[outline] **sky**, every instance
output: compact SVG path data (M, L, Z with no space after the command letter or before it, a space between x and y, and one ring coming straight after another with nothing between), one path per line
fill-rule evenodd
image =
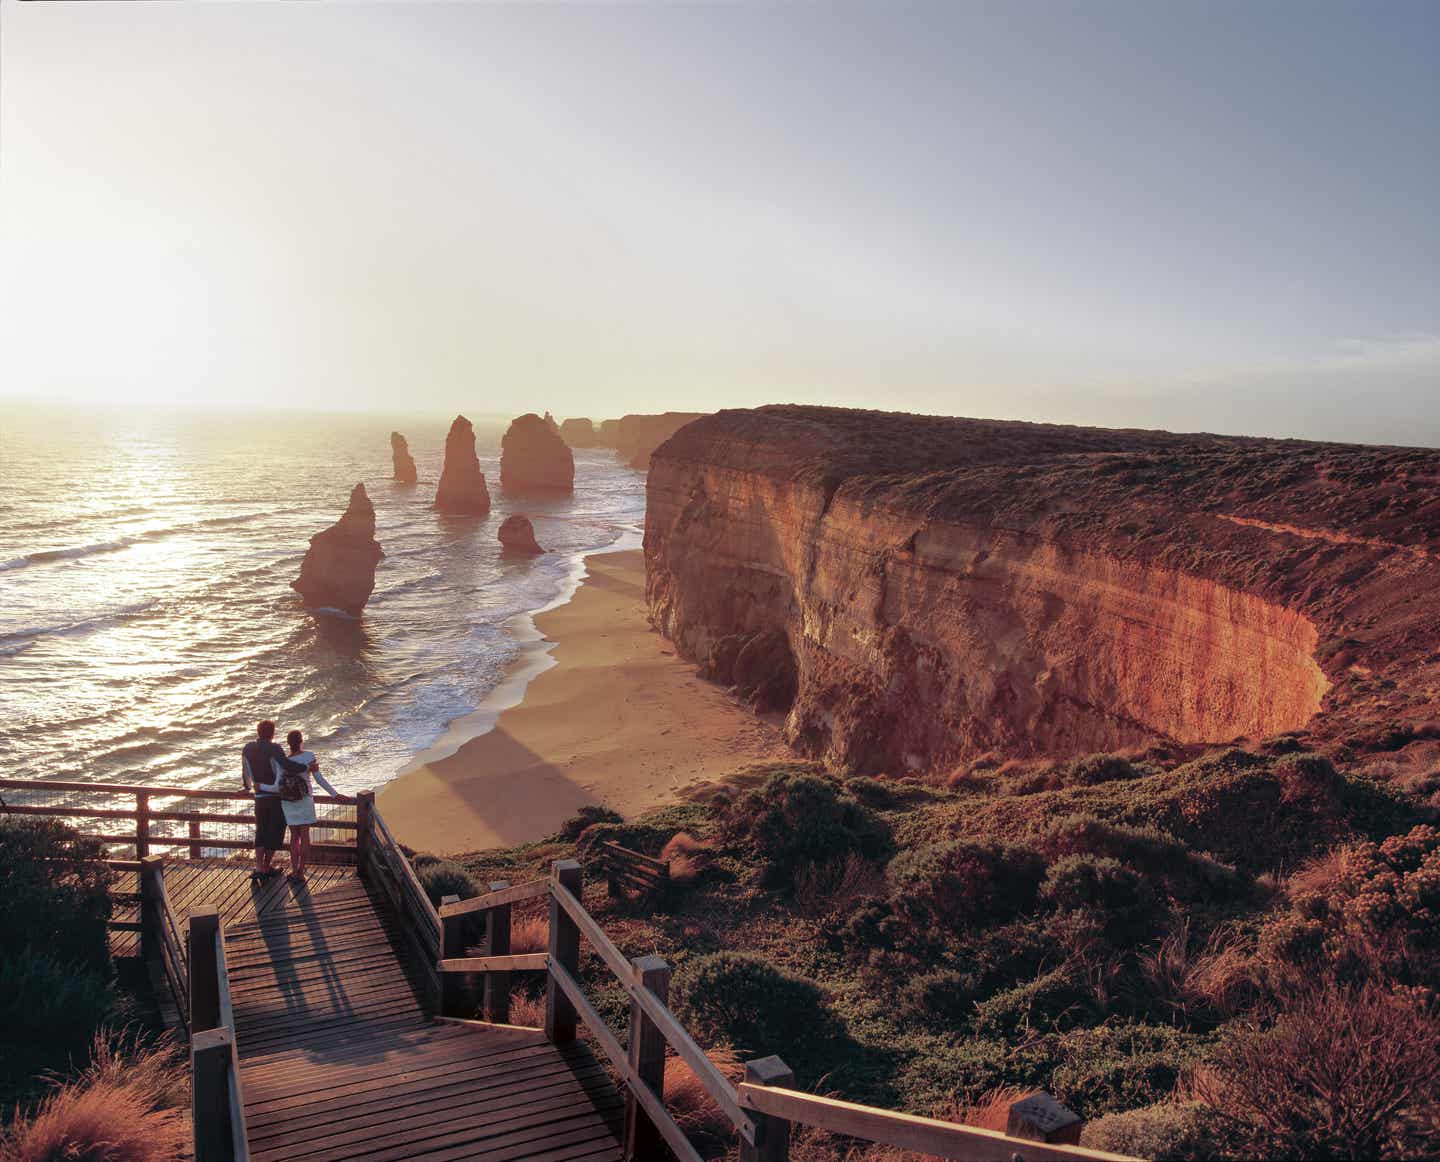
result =
M0 0L0 396L245 408L591 415L797 402L1072 422L1440 445L1440 3L1312 0L1068 0L919 3L29 3Z

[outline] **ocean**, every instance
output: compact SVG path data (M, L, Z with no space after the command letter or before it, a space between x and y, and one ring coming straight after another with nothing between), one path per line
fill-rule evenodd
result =
M506 423L471 415L494 507L486 519L441 515L431 508L450 417L270 416L17 406L0 409L0 768L9 777L216 787L239 786L239 750L262 717L302 731L336 788L348 792L381 786L494 693L510 663L535 636L527 615L569 597L582 574L584 554L638 543L644 517L644 475L620 464L611 450L577 450L573 498L511 497L499 490L499 445ZM310 537L340 517L354 483L363 480L377 512L377 537L384 550L373 596L360 619L307 611L291 587ZM496 531L514 511L530 516L545 556L502 561ZM390 430L406 434L420 474L417 487L391 482Z

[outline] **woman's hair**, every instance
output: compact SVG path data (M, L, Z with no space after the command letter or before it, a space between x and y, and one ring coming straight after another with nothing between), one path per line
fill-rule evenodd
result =
M292 753L296 753L302 749L303 739L301 731L297 729L288 732L286 738Z

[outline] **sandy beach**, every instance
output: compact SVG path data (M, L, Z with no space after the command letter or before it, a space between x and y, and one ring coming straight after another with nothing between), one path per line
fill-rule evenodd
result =
M462 744L453 754L416 766L379 791L378 804L395 836L416 849L450 854L541 839L585 804L603 804L628 817L671 798L684 786L723 775L744 765L788 755L774 727L751 714L720 688L697 678L695 666L676 657L673 646L650 628L644 611L644 556L639 550L588 556L588 575L571 601L536 617L535 625L553 645L554 665L530 681L519 704L503 711L493 729Z

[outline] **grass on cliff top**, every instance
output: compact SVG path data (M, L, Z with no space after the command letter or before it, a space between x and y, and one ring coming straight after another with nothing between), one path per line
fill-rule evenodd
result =
M587 879L584 900L627 957L660 954L673 965L672 1007L724 1061L776 1053L792 1065L803 1088L929 1115L982 1107L995 1093L1045 1088L1093 1123L1094 1144L1138 1143L1165 1157L1355 1155L1361 1148L1412 1157L1440 1147L1440 1058L1433 1045L1440 953L1433 940L1431 876L1440 876L1440 836L1425 830L1433 807L1312 755L1229 751L1169 764L1101 755L1067 764L979 764L947 787L913 779L836 778L805 762L754 766L684 802L628 820L579 820L563 839L458 858L477 883L542 876L553 859L585 855L599 837L670 859L676 882L668 897L652 904L610 899L598 878ZM1326 1067L1386 1077L1386 1086L1354 1094L1351 1122L1317 1115ZM621 1041L628 1035L629 999L602 964L587 954L581 971L594 1004ZM1267 1054L1282 1065L1256 1073L1261 1098L1240 1118L1220 1110ZM518 907L515 922L543 931L543 910ZM1327 1028L1313 1021L1317 989L1333 1017ZM1368 1020L1361 1047L1348 1035Z

